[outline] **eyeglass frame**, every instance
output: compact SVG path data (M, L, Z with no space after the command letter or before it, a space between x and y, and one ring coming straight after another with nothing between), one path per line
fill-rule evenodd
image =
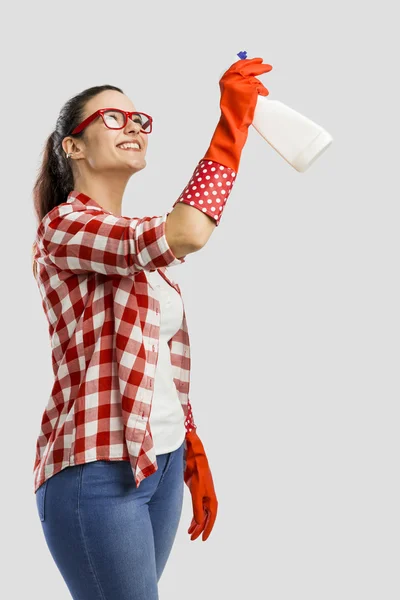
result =
M149 115L145 113L138 111L126 111L122 109L109 107L111 108L107 108L99 109L92 114L83 121L76 127L70 135L74 135L80 133L84 129L93 121L99 116L101 116L104 124L108 129L117 130L123 129L126 125L128 121L128 118L130 118L134 115L145 115L149 119L150 123L150 130L151 131L147 132L141 129L140 131L146 134L152 133L153 118ZM105 121L104 117L104 113L108 111L119 111L125 115L125 122L123 126L118 128L113 128L109 127Z

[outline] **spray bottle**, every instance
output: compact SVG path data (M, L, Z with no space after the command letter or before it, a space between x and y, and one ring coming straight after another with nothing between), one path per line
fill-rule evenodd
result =
M261 136L293 167L299 172L303 172L329 147L333 140L330 134L319 125L277 100L272 100L267 96L258 95L257 103L252 124ZM235 55L241 59L246 59L248 54L245 50Z

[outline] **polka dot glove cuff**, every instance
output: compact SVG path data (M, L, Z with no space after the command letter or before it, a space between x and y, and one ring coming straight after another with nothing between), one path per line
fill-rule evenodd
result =
M236 173L232 168L224 166L216 162L208 160L201 160L198 164L190 181L183 191L173 206L175 206L178 202L182 202L200 210L215 220L216 225L219 225L224 208L235 181Z

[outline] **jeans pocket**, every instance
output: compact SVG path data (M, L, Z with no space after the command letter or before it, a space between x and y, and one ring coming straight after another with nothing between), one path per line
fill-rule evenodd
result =
M48 478L38 489L36 493L36 499L37 507L39 515L41 521L45 521L45 499L48 482Z

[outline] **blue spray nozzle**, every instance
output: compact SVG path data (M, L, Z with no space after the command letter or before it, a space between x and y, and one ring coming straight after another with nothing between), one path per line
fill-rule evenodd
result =
M238 56L240 60L245 59L247 59L247 53L246 51L242 51L238 53L237 52L237 56Z

